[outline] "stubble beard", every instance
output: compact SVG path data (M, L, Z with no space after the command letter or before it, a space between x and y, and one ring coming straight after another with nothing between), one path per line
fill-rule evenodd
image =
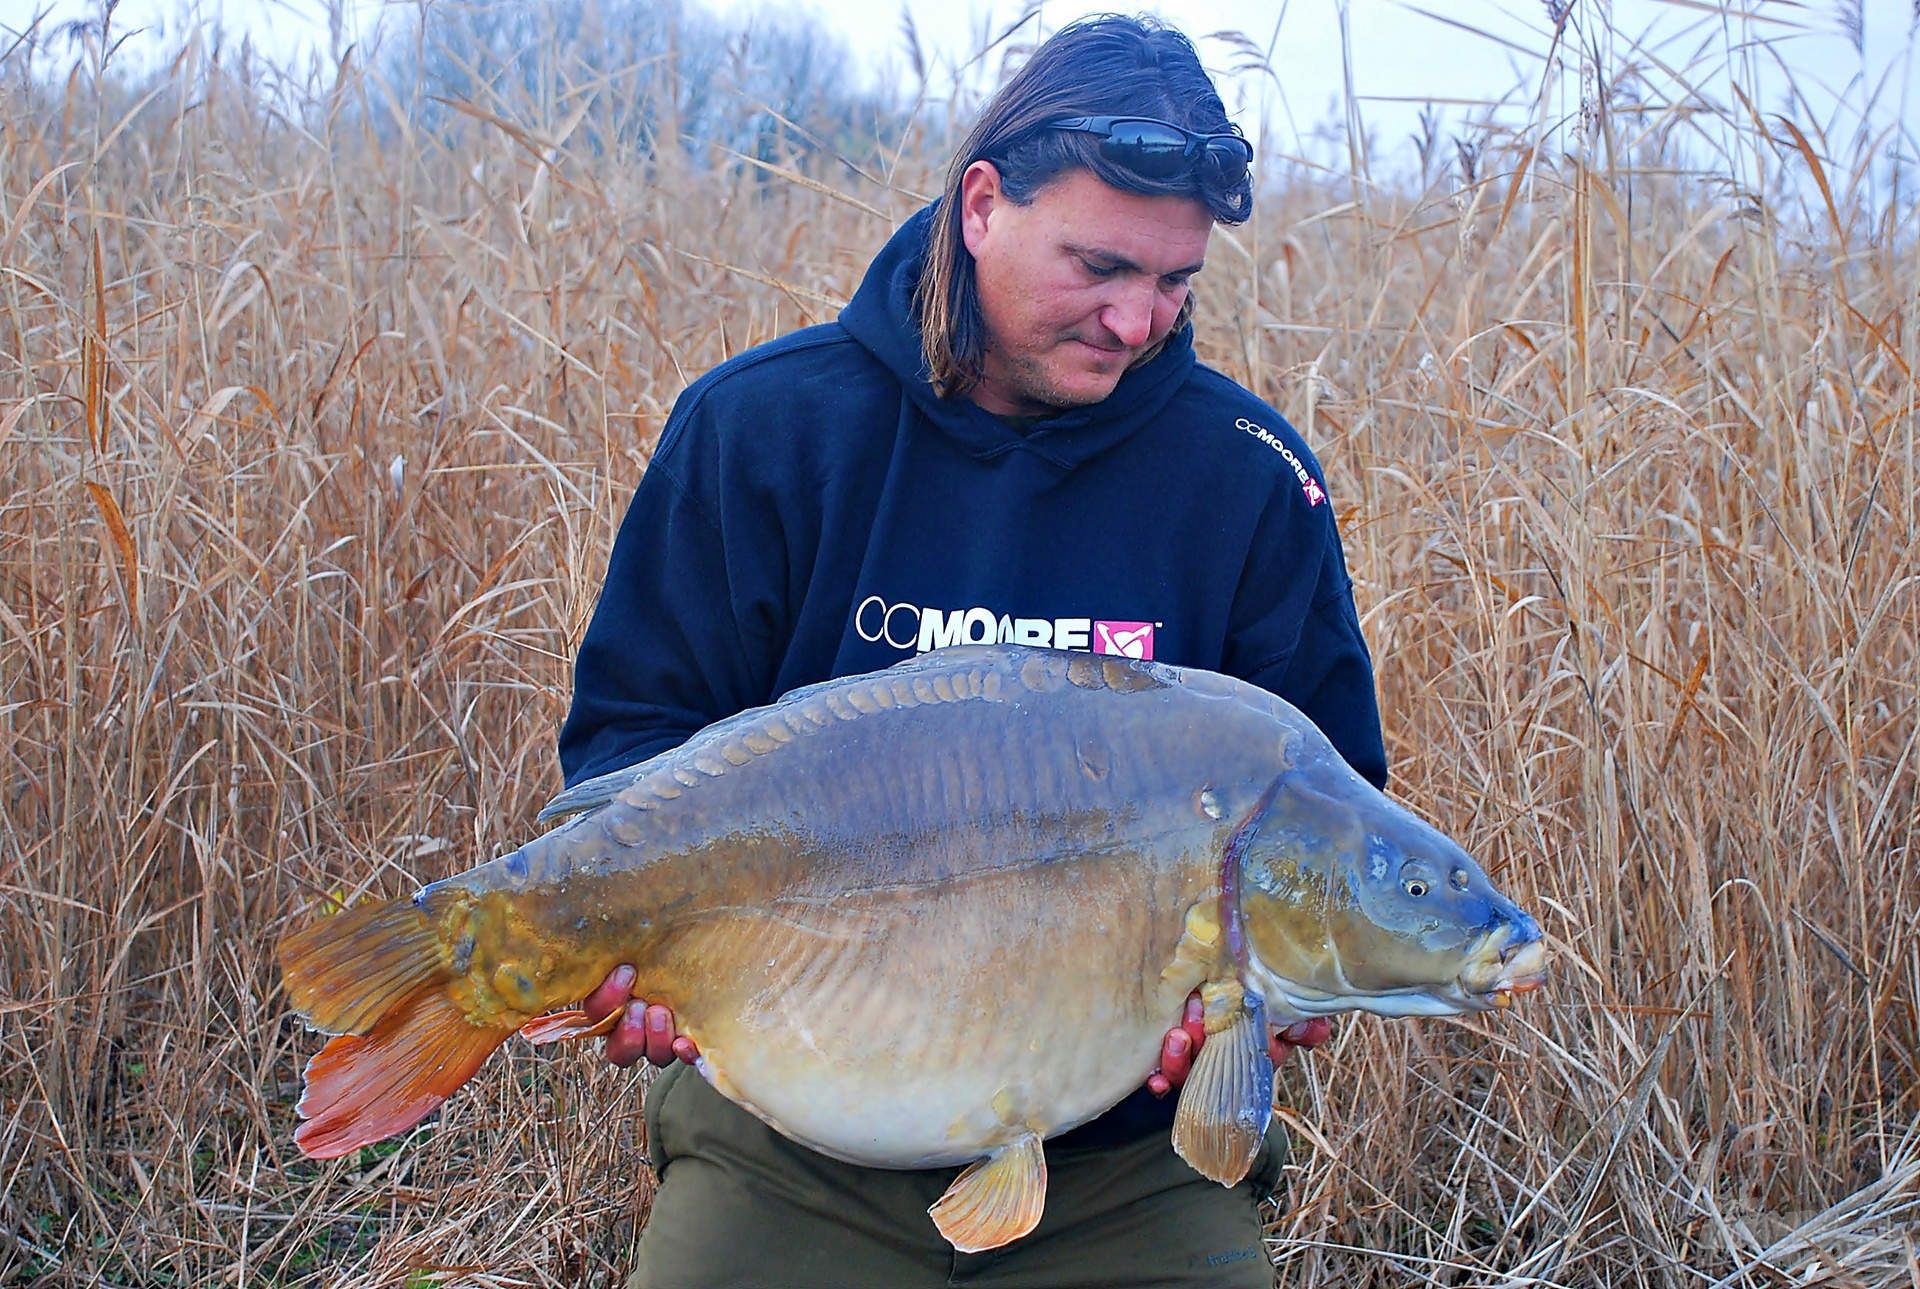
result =
M999 351L1003 378L1009 393L1026 405L1037 409L1038 414L1095 405L1110 397L1124 371L1115 374L1098 394L1065 389L1043 357L1028 355L1011 357Z

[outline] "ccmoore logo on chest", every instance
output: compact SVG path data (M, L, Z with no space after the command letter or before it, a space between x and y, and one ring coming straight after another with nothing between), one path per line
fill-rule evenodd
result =
M1323 487L1308 471L1297 455L1273 432L1246 418L1236 418L1235 426L1254 437L1281 455L1289 465L1299 481L1309 506L1317 506L1327 499Z
M1088 617L1036 618L999 614L983 606L951 610L905 603L890 603L883 596L871 595L861 601L854 612L854 627L861 640L919 653L947 646L965 644L1019 644L1105 654L1147 660L1154 658L1154 633L1158 624L1150 621L1093 619Z

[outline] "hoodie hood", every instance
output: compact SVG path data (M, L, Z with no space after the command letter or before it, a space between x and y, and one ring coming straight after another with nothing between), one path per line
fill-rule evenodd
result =
M976 458L984 459L1011 452L1027 452L1068 471L1125 440L1155 420L1189 376L1195 364L1190 325L1179 328L1150 361L1128 371L1108 398L1097 404L1066 409L1029 425L1023 432L964 397L939 398L929 384L913 302L938 202L925 206L896 231L872 263L857 293L838 317L842 327L896 376L911 410Z

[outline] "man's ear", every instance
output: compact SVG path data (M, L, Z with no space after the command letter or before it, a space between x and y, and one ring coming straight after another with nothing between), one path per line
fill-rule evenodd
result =
M977 255L985 239L992 214L1005 200L997 167L990 161L982 159L972 163L963 174L958 194L959 198L962 236L968 252Z

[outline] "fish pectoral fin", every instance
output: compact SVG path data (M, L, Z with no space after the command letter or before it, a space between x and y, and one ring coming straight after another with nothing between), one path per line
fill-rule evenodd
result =
M521 1027L519 1032L525 1038L538 1046L560 1041L595 1037L611 1033L621 1019L623 1009L617 1008L606 1016L596 1020L580 1009L575 1008L546 1014L535 1018Z
M968 1166L928 1211L938 1229L958 1252L977 1252L1000 1247L1029 1233L1039 1222L1045 1202L1046 1164L1040 1136L1030 1133Z
M1161 973L1163 979L1179 978L1186 981L1199 981L1217 969L1220 958L1221 927L1218 896L1211 896L1190 906L1184 917L1182 933L1167 967Z
M1269 1053L1264 1002L1258 994L1210 985L1202 989L1207 1002L1207 1036L1181 1092L1171 1140L1177 1153L1202 1175L1227 1187L1244 1179L1259 1151L1271 1113L1273 1069Z

